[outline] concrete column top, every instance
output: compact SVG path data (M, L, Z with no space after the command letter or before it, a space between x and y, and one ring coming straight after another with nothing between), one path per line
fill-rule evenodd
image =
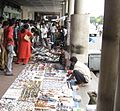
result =
M73 14L74 14L74 1L76 0L69 0L68 3L68 14L69 16Z
M85 11L84 4L85 0L75 0L75 4L74 13L76 14L80 14L85 13Z

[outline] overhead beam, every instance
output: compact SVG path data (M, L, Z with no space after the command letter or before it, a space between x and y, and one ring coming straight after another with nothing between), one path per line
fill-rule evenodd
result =
M21 5L25 6L56 6L57 4L57 6L61 5L61 3L65 0L43 0L45 1L41 0L14 0L17 2ZM43 5L41 5L41 4L42 4Z

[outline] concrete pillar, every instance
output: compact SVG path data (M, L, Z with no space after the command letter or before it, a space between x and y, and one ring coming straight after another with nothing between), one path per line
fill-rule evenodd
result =
M66 0L65 3L65 13L68 13L68 0Z
M0 0L0 16L3 16L3 11L5 7L5 1L4 0Z
M29 8L27 7L22 6L21 8L22 10L22 19L29 19Z
M66 6L65 2L62 2L62 16L65 16Z
M63 15L63 12L62 7L60 13L60 19ZM62 26L64 24L63 20L60 20L60 25Z
M34 20L34 12L28 12L28 17L30 20Z
M119 60L118 73L117 81L116 92L114 106L114 111L120 111L120 43L119 46Z
M68 33L67 36L67 45L70 46L70 28L71 24L70 26L71 22L71 15L74 14L74 1L76 0L68 0L68 18L67 23L68 21L67 26Z
M99 81L98 96L97 107L97 111L113 111L114 109L114 103L115 93L116 85L116 81L118 70L118 65L119 51L119 47L120 29L120 14L119 16L120 10L120 1L118 0L106 0L105 3L105 9L104 22L103 33L102 48L101 67Z
M35 20L35 12L33 12L33 20Z
M78 59L79 60L84 63L87 63L88 61L88 44L89 40L88 42L89 38L88 40L89 34L89 14L86 14L84 11L84 5L85 5L83 1L85 0L75 0L75 8L74 13L76 13L72 15L71 18L71 30L70 39L71 43L70 41L71 51L71 56L76 56Z
M73 13L74 15L74 1L76 0L68 0L68 14L69 18Z
M61 5L62 5L62 16L61 17L65 16L65 9L66 11L65 5L66 7L64 0ZM61 19L61 25L64 26L64 19Z
M119 42L119 60L118 73L117 81L116 90L115 100L114 105L114 111L120 111L120 40Z
M85 0L75 0L76 2L75 1L75 6L74 13L77 14L84 14L85 12Z

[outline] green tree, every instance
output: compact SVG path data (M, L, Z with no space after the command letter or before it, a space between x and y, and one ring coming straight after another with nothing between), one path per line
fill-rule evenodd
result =
M103 24L103 16L98 16L96 19L96 23L99 24Z
M102 16L94 17L90 17L90 23L95 24L93 25L103 24L103 16L101 15Z

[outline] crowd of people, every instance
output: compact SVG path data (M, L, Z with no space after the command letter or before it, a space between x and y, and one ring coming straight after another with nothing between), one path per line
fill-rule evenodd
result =
M5 74L5 75L9 76L13 75L13 65L12 67L14 55L16 55L17 59L15 62L17 64L21 63L24 65L28 64L29 61L32 53L32 50L37 47L41 47L45 49L48 49L50 53L54 54L59 56L59 63L61 63L57 66L56 64L54 67L59 70L69 70L68 73L69 77L70 76L68 80L70 80L75 77L76 81L76 84L87 83L89 82L90 78L90 71L88 67L83 63L79 62L77 58L75 57L70 57L69 53L67 51L67 47L66 43L67 39L67 30L64 26L60 26L57 22L46 21L42 20L38 22L31 20L21 20L11 19L5 20L2 18L0 18L0 70L2 70Z
M13 75L13 66L12 68L13 58L15 54L17 58L16 64L18 64L21 62L25 65L29 62L30 56L31 58L32 48L34 48L39 46L43 46L45 48L51 49L58 46L63 46L63 48L66 44L66 39L67 31L65 27L59 25L59 23L55 22L48 21L42 20L37 22L32 20L22 20L10 19L4 20L1 16L0 21L0 70L3 70L5 73L5 75Z

